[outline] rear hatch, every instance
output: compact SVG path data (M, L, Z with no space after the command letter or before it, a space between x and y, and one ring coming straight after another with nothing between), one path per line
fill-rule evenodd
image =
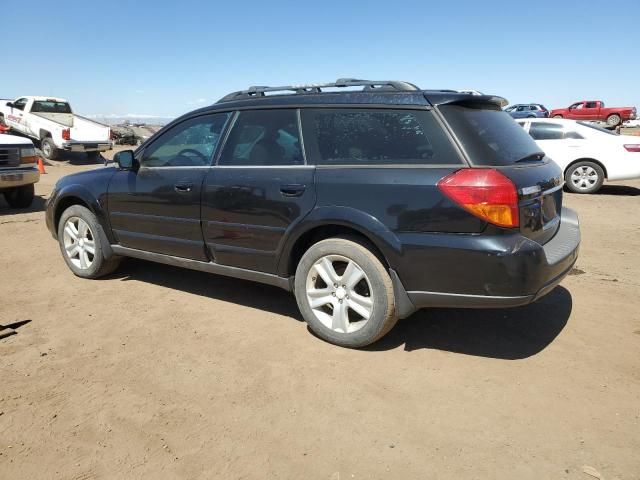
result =
M456 138L468 157L473 167L495 169L510 179L514 184L518 192L519 225L520 233L542 245L551 239L559 228L562 204L562 191L563 181L561 169L545 155L529 135L506 113L501 110L494 97L477 97L473 99L464 99L443 104L437 106Z

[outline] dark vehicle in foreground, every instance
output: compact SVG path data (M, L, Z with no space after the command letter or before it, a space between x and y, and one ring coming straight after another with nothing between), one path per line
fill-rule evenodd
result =
M507 307L529 304L552 290L569 272L577 258L580 234L576 213L562 206L562 172L500 107L504 98L422 89L406 82L341 79L329 85L254 87L227 95L214 105L191 112L167 125L135 151L118 152L113 167L77 173L60 179L47 203L46 222L69 268L79 277L96 278L114 271L121 257L132 257L270 284L294 292L303 317L316 335L340 346L361 347L380 339L398 320L423 307Z
M516 104L505 108L505 112L509 113L513 118L546 118L549 116L549 112L544 105L540 104Z

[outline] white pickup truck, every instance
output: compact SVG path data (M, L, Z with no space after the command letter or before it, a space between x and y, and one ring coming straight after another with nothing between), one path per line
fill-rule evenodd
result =
M41 142L41 149L44 157L48 159L55 159L59 154L60 150L79 152L85 152L90 155L94 155L112 148L110 127L72 113L71 107L66 100L59 98L31 96L24 96L12 101L0 100L0 124L3 123L11 129Z
M38 159L32 141L24 137L5 134L0 134L0 190L9 205L14 208L26 208L30 206L34 198L34 184L39 181L40 175L36 166Z

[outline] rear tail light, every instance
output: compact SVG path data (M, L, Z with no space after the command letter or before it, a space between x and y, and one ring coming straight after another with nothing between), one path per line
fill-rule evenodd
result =
M624 147L627 151L632 152L640 152L640 144L624 144Z
M65 140L70 140L70 129L67 128L62 130L62 139Z
M518 195L516 187L512 181L501 173L494 169L475 169L462 169L447 176L440 180L436 186L448 197L463 208L476 216L496 225L504 227L519 227Z

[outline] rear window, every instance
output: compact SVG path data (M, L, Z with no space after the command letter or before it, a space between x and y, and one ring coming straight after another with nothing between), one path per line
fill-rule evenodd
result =
M303 109L302 114L305 145L315 164L322 165L441 165L462 164L462 160L444 131L431 112L424 110L354 109Z
M33 106L32 104L31 112L54 113L62 113L67 114L72 113L70 106L67 102L47 101L34 101Z
M515 122L511 116L500 110L483 109L473 108L456 105L442 105L440 110L448 122L474 164L486 166L500 166L511 165L523 159L542 153L540 149L529 135Z

